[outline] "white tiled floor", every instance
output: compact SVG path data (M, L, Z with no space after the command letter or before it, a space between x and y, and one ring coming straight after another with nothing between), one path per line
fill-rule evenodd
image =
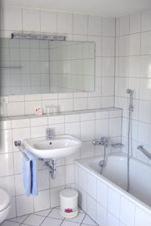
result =
M8 220L1 224L1 226L97 226L99 225L95 222L86 214L81 210L80 210L78 215L76 218L70 219L67 220L62 217L59 212L59 208L54 208L48 210L37 212L36 213L23 216L11 219Z

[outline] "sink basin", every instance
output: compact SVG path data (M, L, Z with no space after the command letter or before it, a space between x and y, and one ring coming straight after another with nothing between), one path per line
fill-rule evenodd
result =
M72 136L68 135L61 135L59 136L55 136L51 139L42 138L28 139L24 140L23 143L26 149L30 151L32 153L39 158L46 159L53 159L53 160L66 157L78 151L81 146L81 141L78 139Z

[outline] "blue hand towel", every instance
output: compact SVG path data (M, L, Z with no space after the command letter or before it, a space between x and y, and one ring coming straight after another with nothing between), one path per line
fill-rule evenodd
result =
M37 174L37 160L35 156L28 151L26 150L24 150L25 155L24 153L23 164L23 177L25 192L27 196L31 195L35 196L38 195L38 191Z

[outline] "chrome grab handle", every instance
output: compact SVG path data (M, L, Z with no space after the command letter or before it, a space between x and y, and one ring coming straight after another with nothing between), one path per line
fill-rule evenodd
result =
M151 159L151 153L146 150L142 145L140 145L136 148L143 153L147 158Z

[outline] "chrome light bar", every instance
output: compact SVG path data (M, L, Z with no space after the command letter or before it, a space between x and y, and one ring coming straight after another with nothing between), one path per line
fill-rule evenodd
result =
M51 34L53 35L46 34L42 34L26 33L12 33L11 35L11 39L26 39L39 40L43 40L58 41L64 41L66 40L66 36L61 36L55 35Z

